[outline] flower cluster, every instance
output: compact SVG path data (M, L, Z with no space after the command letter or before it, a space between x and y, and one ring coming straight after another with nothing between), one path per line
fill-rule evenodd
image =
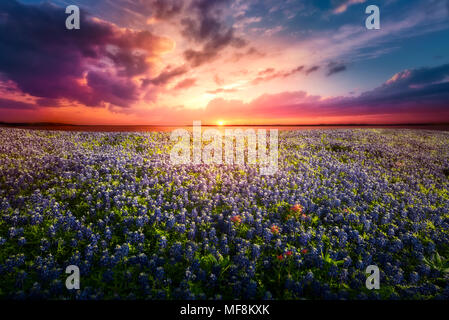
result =
M170 161L170 135L163 132L139 133L97 133L36 131L0 128L0 298L24 299L270 299L449 299L449 212L449 135L444 132L405 130L325 130L281 131L279 138L279 171L271 176L260 175L256 165L172 165ZM64 287L67 265L79 266L81 274L81 289L69 291ZM369 290L365 288L366 267L374 264L380 268L380 290Z

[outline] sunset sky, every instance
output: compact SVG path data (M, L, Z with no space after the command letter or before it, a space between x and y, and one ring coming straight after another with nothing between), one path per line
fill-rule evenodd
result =
M209 124L292 124L449 122L449 0L387 0L383 1L359 0L285 0L97 0L42 1L34 0L0 0L0 121L15 122L60 122L76 124L191 124L194 119ZM81 7L81 30L67 30L65 26L65 7L72 4ZM380 6L381 30L368 30L365 26L365 8L372 4Z

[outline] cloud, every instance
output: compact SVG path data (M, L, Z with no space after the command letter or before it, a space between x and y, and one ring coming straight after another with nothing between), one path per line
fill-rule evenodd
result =
M342 72L347 70L347 66L342 63L332 62L330 62L327 67L327 76L330 76L334 74Z
M394 75L381 86L371 91L363 93L359 98L367 104L388 103L395 103L402 104L406 102L417 104L449 106L446 101L449 101L449 64L445 64L437 67L425 67L417 69L411 69L402 71Z
M85 3L85 7L95 11L99 14L120 23L119 24L128 22L132 25L136 26L144 24L145 22L149 24L158 22L171 20L183 14L185 6L185 1L173 0L117 0L111 1L99 0L95 1L89 0L77 0L76 3Z
M187 49L184 53L184 58L191 63L194 68L213 60L218 56L221 51L229 47L241 48L247 45L247 41L235 35L235 30L232 26L228 26L223 18L223 13L226 7L231 2L228 0L193 0L190 7L191 14L195 17L186 17L180 21L183 27L182 32L185 38L195 43L202 45L202 49Z
M112 24L90 17L87 12L81 12L81 30L66 30L65 25L66 14L64 10L51 4L27 5L12 0L0 2L0 14L4 17L0 21L0 73L9 80L14 82L20 91L35 97L55 100L65 99L89 106L103 106L105 102L122 107L128 107L139 99L139 89L132 77L148 72L152 67L152 61L161 54L171 49L173 45L172 41L166 38L157 36L148 31L133 31L129 29L122 29Z
M255 57L264 57L265 55L265 54L254 47L250 47L244 52L237 52L232 56L233 57L229 60L234 63L237 62L243 58L248 57L254 58Z
M197 67L210 61L217 57L218 53L218 51L217 50L213 50L205 49L199 51L190 49L189 49L184 52L184 58L190 63L192 67Z
M256 85L261 84L259 83L270 81L276 79L282 78L286 78L298 73L304 70L304 66L302 65L287 71L281 71L275 72L274 68L269 68L263 71L262 70L262 75L259 71L259 75L256 79L252 80L251 84Z
M224 80L218 75L216 75L218 74L214 75L214 81L218 86L222 86L224 84Z
M251 24L258 23L262 21L263 20L262 17L246 17L244 15L237 17L237 21L234 25L234 27L239 28L244 28Z
M367 1L365 0L344 0L343 3L340 3L333 11L334 14L340 14L346 11L349 7L353 5L363 3ZM342 1L338 1L340 2Z
M318 66L313 66L309 68L308 68L305 73L307 74L305 75L309 75L309 74L314 72L320 69L320 67Z
M263 70L258 73L258 77L252 80L251 84L256 85L276 79L280 79L289 77L301 72L304 72L305 75L308 75L320 69L320 66L312 66L306 69L305 70L305 66L302 65L297 67L290 70L284 71L277 71L273 68L267 68ZM345 66L334 63L330 63L329 68L328 75L339 72L343 71L347 68ZM342 71L338 69L344 68Z
M97 95L90 95L87 105L96 106L100 105L103 102L109 102L116 106L125 107L129 107L130 102L138 101L139 97L138 92L138 88L136 84L128 79L115 77L107 72L90 71L87 76L87 85L92 91L100 93Z
M0 98L0 109L14 109L29 110L36 109L36 105L32 103L24 102L15 100Z
M146 8L150 8L153 12L152 17L158 20L165 20L173 18L181 13L184 6L183 2L178 0L152 0L149 7L147 2L138 1Z
M192 78L189 78L182 80L175 85L174 90L184 90L189 88L195 85L196 83L196 79Z
M267 68L263 70L258 73L259 76L262 76L273 73L274 71L275 73L275 69L270 67L271 68Z
M224 88L218 88L214 90L207 91L207 93L211 94L228 93L232 93L238 91L236 88L232 88L228 89Z
M270 37L284 30L284 27L279 25L280 26L278 26L271 28L265 29L264 34L266 36Z
M164 86L168 83L175 78L183 75L187 73L189 70L187 66L183 65L175 68L168 67L163 71L156 77L152 79L144 79L142 84L144 87L150 84L157 86Z

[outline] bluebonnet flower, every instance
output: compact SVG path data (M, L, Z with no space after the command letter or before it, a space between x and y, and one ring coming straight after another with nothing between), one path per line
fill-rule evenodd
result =
M257 259L258 259L261 254L261 250L260 245L256 244L255 243L252 247L252 259L256 260Z
M411 283L414 284L418 283L419 279L419 274L416 272L411 272L409 276L410 280Z
M163 280L165 276L165 272L163 267L159 266L156 270L155 276L157 280L161 281Z
M314 275L313 275L312 271L311 271L307 272L307 273L304 278L304 280L306 283L310 282L314 279Z
M20 237L18 241L19 246L24 246L26 243L26 239L24 237Z
M163 249L167 247L167 241L165 236L162 236L159 241L159 247Z

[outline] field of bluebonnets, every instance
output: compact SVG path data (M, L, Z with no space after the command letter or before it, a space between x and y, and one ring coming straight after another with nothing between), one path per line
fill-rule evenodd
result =
M376 129L280 131L279 170L275 176L261 176L255 167L207 166L171 166L169 156L170 144L169 133L94 133L35 131L0 128L0 297L4 299L223 299L246 298L279 299L449 299L449 132ZM76 264L81 269L81 289L69 291L65 286L65 267ZM370 290L365 287L367 265L377 265L381 271L380 290Z

